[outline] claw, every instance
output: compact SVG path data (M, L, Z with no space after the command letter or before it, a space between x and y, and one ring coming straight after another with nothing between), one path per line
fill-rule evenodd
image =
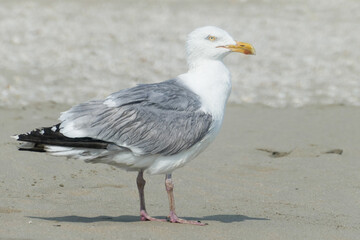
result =
M154 218L148 215L146 211L142 210L141 209L140 214L141 221L155 221L162 222L166 222L166 220L164 219L160 219Z
M170 212L170 215L168 216L166 220L169 222L174 223L188 224L202 226L209 225L206 223L201 223L201 221L194 221L182 219L177 217L177 216L174 212Z

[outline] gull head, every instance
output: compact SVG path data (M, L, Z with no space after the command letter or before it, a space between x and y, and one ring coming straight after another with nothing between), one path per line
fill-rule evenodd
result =
M251 44L236 41L225 31L217 27L211 26L206 26L196 29L188 35L186 47L187 55L187 59L189 64L196 61L201 60L221 60L231 52L237 52L245 54L255 55L255 50Z

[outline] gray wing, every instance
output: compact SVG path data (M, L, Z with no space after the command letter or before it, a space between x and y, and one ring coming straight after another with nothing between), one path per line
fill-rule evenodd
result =
M137 155L155 154L168 155L172 155L178 153L191 147L199 141L201 141L211 128L212 120L211 115L200 110L201 104L198 96L192 92L180 83L175 80L171 80L161 83L139 85L133 88L123 90L111 95L104 101L91 101L76 106L61 115L60 119L61 121L60 130L65 136L74 138L79 137L87 137L117 144L119 146L128 148Z

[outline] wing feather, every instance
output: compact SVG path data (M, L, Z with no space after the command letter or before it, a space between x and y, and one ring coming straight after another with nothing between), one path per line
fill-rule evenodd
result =
M161 83L140 85L136 87L120 91L111 95L104 101L91 101L78 105L63 113L60 118L61 122L60 128L61 133L68 137L88 137L99 140L114 143L132 150L135 154L142 155L152 154L171 155L178 153L191 147L199 141L203 139L207 132L211 130L212 119L211 115L200 110L201 104L199 97L176 80L171 80Z

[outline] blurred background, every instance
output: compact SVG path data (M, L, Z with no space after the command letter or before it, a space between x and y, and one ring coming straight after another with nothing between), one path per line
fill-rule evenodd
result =
M275 107L340 104L360 106L360 1L356 0L292 0L264 0L192 1L188 0L146 1L96 1L92 0L60 1L11 1L0 1L0 106L16 107L48 101L64 104L73 104L96 98L102 98L120 89L134 86L139 83L149 83L167 80L187 71L184 48L186 35L198 26L213 25L225 29L237 40L253 44L257 52L256 56L233 54L224 59L233 75L233 89L230 99L231 103L248 104L259 104Z

